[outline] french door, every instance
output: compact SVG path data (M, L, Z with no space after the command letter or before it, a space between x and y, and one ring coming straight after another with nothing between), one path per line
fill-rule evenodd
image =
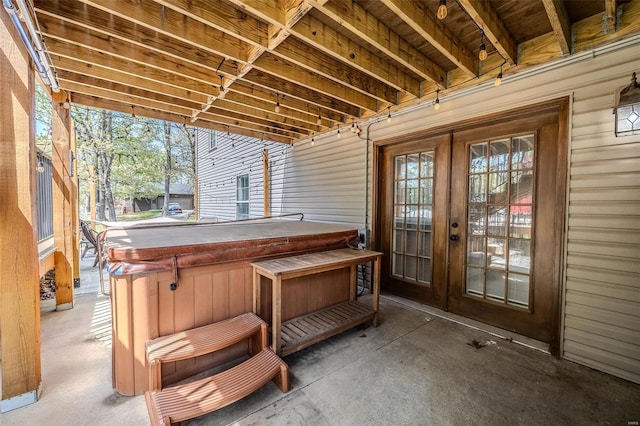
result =
M537 108L450 130L440 135L421 137L380 147L380 200L378 237L379 247L386 255L383 270L383 290L416 300L550 343L553 350L557 344L560 270L564 209L564 184L566 177L566 139L560 122L566 108L564 100Z

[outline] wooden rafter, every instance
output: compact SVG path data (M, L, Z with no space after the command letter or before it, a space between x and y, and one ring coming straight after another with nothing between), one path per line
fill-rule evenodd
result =
M76 25L84 31L90 31L104 36L109 39L123 40L140 49L169 56L183 63L188 63L216 70L226 76L236 74L237 70L231 62L223 62L223 57L212 52L197 48L193 45L173 38L141 26L134 27L125 19L110 14L102 10L96 9L73 0L61 0L54 2L40 2L35 5L41 20L46 20L49 16L60 20L63 25ZM55 33L61 33L60 30L50 29Z
M292 26L287 22L284 12L276 7L276 2L269 0L229 0L234 4L270 23L275 28L283 28L292 35L310 45L318 51L334 58L339 61L368 75L397 90L419 96L420 92L420 81L408 75L392 63L373 54L347 37L321 22L308 14L303 16Z
M560 0L542 0L545 9L554 32L558 40L563 55L569 54L571 50L571 27L564 3Z
M482 0L457 0L472 18L480 28L482 28L487 38L505 60L511 65L517 63L517 45L503 21L501 20L490 2Z
M639 32L639 6L635 0L616 9L617 0L606 0L589 5L593 15L578 22L569 21L574 12L561 0L534 0L524 9L507 0L456 0L466 13L453 12L444 20L435 19L429 0L213 0L201 3L188 0L32 0L42 34L62 87L71 92L75 101L100 102L128 113L133 105L140 115L154 114L173 121L226 130L244 128L246 133L289 143L333 128L337 125L386 113L386 107L401 108L430 100L438 87L445 88L441 95L495 78L504 60L511 65L504 68L505 75L565 55L585 50ZM476 51L480 38L475 26L484 31L486 43L494 46L497 52L479 64Z
M455 64L470 76L477 76L478 72L478 58L445 26L436 20L432 13L426 11L417 3L404 0L382 0L384 4L398 16L400 17L427 41L436 48Z
M446 71L403 39L395 32L385 24L379 21L358 4L354 2L329 2L309 0L312 4L324 14L348 29L356 35L374 46L388 56L401 64L422 78L436 83L444 86L446 82Z
M605 12L607 27L608 32L615 32L616 28L617 20L617 0L605 0Z

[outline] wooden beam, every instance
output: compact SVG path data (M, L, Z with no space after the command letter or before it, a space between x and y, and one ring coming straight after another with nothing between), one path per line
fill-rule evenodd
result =
M263 212L263 216L268 217L271 215L270 202L270 183L269 160L269 154L268 149L264 149L263 152Z
M541 0L544 6L548 17L554 32L557 38L563 55L571 53L571 25L563 0Z
M270 53L265 53L259 58L253 64L256 69L266 72L285 80L294 82L298 85L334 98L340 100L355 107L371 111L377 111L378 107L378 102L372 97L367 94L342 86L338 86L335 82L312 71L283 60L279 57Z
M398 16L402 18L409 26L444 55L458 67L464 71L470 76L478 76L478 57L463 44L461 40L456 36L442 23L438 20L427 10L425 6L418 3L404 0L381 0L384 4Z
M41 380L39 264L36 237L36 149L34 141L35 128L34 93L34 74L28 54L7 13L0 13L0 85L0 193L0 246L2 250L0 257L0 341L2 396L0 411L8 411L37 401Z
M163 6L164 10L171 9L205 25L213 27L242 41L248 44L267 47L268 39L268 25L237 9L231 7L226 3L220 0L208 0L205 2L195 2L191 0L155 0L155 2Z
M130 99L131 104L135 104L137 100L142 99L155 101L159 103L181 107L191 110L202 107L200 94L192 101L165 95L115 82L102 79L90 76L83 75L69 71L63 70L58 70L58 79L60 84L63 89L73 92L83 92L84 88L94 88L99 89L119 95L119 99L123 100Z
M290 21L288 21L284 10L278 7L276 2L269 0L229 0L235 5L269 23L276 28L283 28L297 38L311 45L320 51L359 71L368 75L396 89L419 97L420 91L420 82L400 69L389 61L375 55L365 49L349 38L331 28L308 14L301 16L295 24L289 28Z
M206 119L210 121L215 121L227 125L229 124L237 126L241 125L248 129L253 129L257 131L288 136L286 137L296 138L308 135L311 131L308 129L302 129L289 126L284 123L276 121L270 121L263 119L259 119L248 117L240 113L233 111L226 111L219 108L215 104L205 112L201 113L198 117L200 119Z
M313 47L306 44L295 37L290 37L284 41L279 45L277 50L272 53L286 59L290 62L296 65L307 69L335 82L372 97L385 104L396 104L398 100L398 95L396 89L350 66L346 66L343 62L337 60L331 56L314 51Z
M229 77L225 83L225 88L231 87L235 79L243 76L252 69L257 67L263 71L277 75L313 90L341 98L357 107L375 111L378 103L370 96L370 91L363 87L355 87L346 80L335 79L331 80L324 76L318 76L317 70L303 61L291 63L290 58L286 55L279 54L276 49L286 37L278 37L270 39L268 48L263 42L264 37L256 37L248 42L253 44L246 56L247 63L240 66L240 71L236 77ZM238 11L224 4L203 2L196 7L192 7L192 1L170 1L156 0L160 3L171 7L174 11L196 19L200 22L217 27L215 15L237 15ZM284 27L289 28L303 16L311 7L303 1L297 1L284 4L283 14L285 18ZM271 55L265 55L268 51L282 58L277 60ZM232 27L231 33L235 35L236 28ZM254 23L247 32L253 31ZM261 42L257 43L258 38Z
M232 87L229 94L225 98L225 100L232 102L250 106L270 112L274 111L276 103L276 95L277 91L272 88L261 87L251 82L243 81L237 81ZM307 122L315 125L317 117L317 111L315 113L309 111L308 103L281 93L279 97L280 108L280 112L275 114L281 117L281 120L286 117ZM331 121L342 121L345 115L325 109L324 116Z
M138 25L142 25L169 36L173 36L180 40L192 43L199 47L211 50L228 58L237 61L240 69L248 62L255 59L247 53L239 52L249 52L248 45L243 42L235 40L229 41L232 37L227 34L216 34L218 30L211 27L173 10L163 8L159 5L147 0L140 0L135 8L130 8L127 4L119 2L112 2L108 0L86 0L85 3L120 17L125 18ZM295 82L303 86L311 84L308 79L300 82L294 79ZM313 86L313 90L323 90L324 86ZM227 79L226 86L235 79L232 77ZM231 45L233 52L226 45ZM220 45L225 45L223 50ZM96 62L100 58L94 58ZM180 21L180 25L175 24ZM139 71L137 75L142 75Z
M173 10L164 7L150 0L137 0L134 8L128 2L107 0L79 0L84 3L129 21L129 26L142 26L165 35L200 47L226 58L232 59L243 63L247 63L248 44L236 37L230 36L215 28L195 20Z
M427 57L401 37L384 23L380 21L355 2L329 2L309 0L314 7L330 18L356 35L369 43L422 78L439 84L443 86L446 84L446 71Z
M273 122L277 122L284 128L296 129L297 132L303 134L307 134L311 131L315 131L317 127L316 121L317 117L308 116L314 119L312 123L307 116L305 121L300 120L296 120L290 117L283 117L269 110L255 108L244 103L238 103L227 100L230 96L223 99L219 99L214 103L214 107L221 111L225 111L239 113L248 117L252 117L258 120L264 120Z
M595 47L620 38L640 32L640 1L633 1L622 5L623 11L620 20L617 25L618 28L616 32L609 32L605 34L602 28L602 18L600 14L585 19L573 25L573 31L575 35L574 53L591 49Z
M179 115L183 117L191 117L193 108L187 108L169 103L159 102L152 98L135 97L115 91L108 90L97 87L91 86L81 83L60 79L60 84L63 89L72 93L74 103L79 103L76 98L77 95L82 94L109 100L115 101L137 108L142 107ZM132 113L130 108L129 113Z
M315 91L303 86L289 80L280 79L277 75L269 74L258 69L254 69L243 78L245 80L265 89L270 89L283 94L287 94L288 97L296 99L309 105L308 113L313 113L317 105L329 110L352 117L361 117L362 111L357 107L349 104L345 102Z
M73 273L73 280L74 288L80 287L80 238L79 205L78 196L79 180L78 173L77 162L74 162L74 171L73 175L70 179L70 187L71 223L72 245L72 255L73 263L72 267ZM77 157L77 142L73 119L70 122L70 145L74 158Z
M88 31L101 34L108 39L118 39L136 46L150 53L154 52L162 55L169 56L182 63L187 63L215 70L225 75L235 75L237 71L236 67L229 61L223 61L224 57L207 50L197 48L191 44L157 32L142 26L132 27L128 21L120 17L111 15L102 10L97 9L73 0L61 0L54 2L39 2L35 5L40 21L49 16L55 19L59 19L67 24L76 25Z
M71 200L72 184L70 174L70 163L71 135L70 128L71 124L70 109L64 109L62 105L53 102L52 107L52 156L53 178L53 221L54 241L56 248L55 258L56 282L56 302L57 310L64 310L73 308L73 237L72 204Z
M205 96L217 96L219 92L218 88L214 87L210 84L177 74L160 69L153 66L113 56L109 52L105 52L67 43L51 38L45 38L50 54L75 60L85 62L89 67L99 66L114 71L127 74L133 78L141 78L153 82L159 86L158 91L162 92L164 86L170 86L192 92L200 93Z
M271 133L267 131L262 131L250 129L239 125L232 121L228 124L209 121L204 117L196 121L196 123L191 123L184 117L177 115L141 107L136 109L136 115L140 117L145 117L173 122L181 124L189 125L226 132L258 138L264 138L271 141L290 144L293 138ZM83 105L98 108L102 108L127 114L131 114L131 109L129 105L109 100L103 100L96 97L78 94L73 97L74 102Z
M115 70L65 57L53 54L51 56L56 69L71 72L89 77L110 81L155 93L174 97L190 101L199 99L199 103L207 103L207 95L195 93L185 89L177 88L173 86L164 86L152 80L125 73Z
M185 63L185 61L162 53L151 51L146 48L142 49L138 45L77 25L65 22L60 19L44 15L44 19L40 20L41 27L45 36L45 40L50 51L55 50L55 46L64 45L69 45L68 52L74 51L83 52L91 51L103 53L108 53L109 57L113 57L153 68L198 81L209 86L216 85L220 82L215 70L198 64Z
M607 30L612 33L616 31L617 17L617 0L605 0L605 10L607 25Z
M509 32L506 26L497 13L489 1L483 0L457 0L473 19L483 30L486 37L504 59L511 65L517 63L517 44Z

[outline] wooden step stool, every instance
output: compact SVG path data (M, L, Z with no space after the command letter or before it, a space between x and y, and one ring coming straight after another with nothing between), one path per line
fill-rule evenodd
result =
M247 313L224 321L157 338L147 342L147 372L149 388L145 395L152 425L167 425L199 416L216 410L239 400L260 388L272 379L283 393L289 390L288 365L267 347L267 324L253 313ZM161 372L163 363L187 359L207 354L226 348L244 340L248 340L250 358L239 365L214 375L185 384L162 388Z

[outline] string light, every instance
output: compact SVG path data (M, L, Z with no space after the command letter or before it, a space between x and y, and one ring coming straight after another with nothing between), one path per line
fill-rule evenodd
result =
M45 167L40 155L39 153L37 156L38 159L36 169L38 173L42 173L45 171Z
M338 126L337 133L337 138L341 138L341 135L340 126Z
M223 76L221 75L219 75L220 81L220 92L224 92L225 89L223 83Z
M386 121L387 123L391 123L392 119L390 111L390 106L388 106L388 113Z
M496 78L494 82L494 85L497 87L501 85L503 76L503 68L504 62L500 67L500 71Z
M317 125L321 125L322 123L322 119L320 111L320 107L318 107L318 114L317 121Z
M352 124L350 130L353 134L354 133L356 132L355 123L354 119L352 117Z
M315 145L315 141L314 136L312 136L311 141L311 146L314 146Z
M279 95L280 94L276 93L276 101L275 110L274 108L275 113L279 113L280 111Z
M436 98L434 104L434 109L437 110L440 108L440 104L439 95L440 89L437 89L436 94Z
M479 53L479 60L482 61L486 60L488 55L487 53L486 46L484 40L484 31L482 31L481 34L481 41Z
M440 0L438 9L437 10L437 15L438 19L442 20L446 18L447 14L448 10L447 12L446 0Z

